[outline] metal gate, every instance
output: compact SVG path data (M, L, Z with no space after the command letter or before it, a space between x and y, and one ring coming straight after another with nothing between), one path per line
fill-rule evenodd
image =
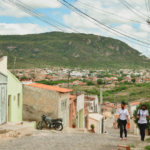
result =
M63 100L61 103L61 119L62 117L64 124L64 128L66 125L66 117L67 113L66 109L67 107L66 106L67 100Z
M0 125L6 123L7 121L7 104L6 89L7 88L6 84L0 84Z

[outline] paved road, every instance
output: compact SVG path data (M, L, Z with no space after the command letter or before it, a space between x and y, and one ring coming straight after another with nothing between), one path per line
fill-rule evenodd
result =
M124 145L126 145L134 143L138 141L139 142L138 138L134 138L130 137L129 136L128 141L119 141L119 136L120 135L116 134L116 130L108 127L112 125L112 120L108 120L108 121L106 124L107 127L105 128L107 129L109 134L108 135L102 134L103 135L94 134L74 133L75 134L61 133L50 133L43 135L40 134L36 136L27 136L20 138L14 138L10 140L11 139L0 140L0 150L116 150L116 146L119 144ZM109 131L110 131L112 135L110 135Z

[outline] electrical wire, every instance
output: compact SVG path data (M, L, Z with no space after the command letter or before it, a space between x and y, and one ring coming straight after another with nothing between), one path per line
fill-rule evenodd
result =
M123 23L123 22L115 18L115 19L107 15L107 18L110 18L114 20L119 21ZM141 29L137 29L136 27L132 26L134 28L139 31L146 32L147 34L147 32ZM86 8L86 10L90 11L94 12L93 11L85 6L84 8ZM98 12L95 11L94 13L96 13L106 16L106 14L102 14ZM143 39L147 41L147 39L139 37L136 35L138 38ZM136 36L130 33L126 32L127 33L133 36ZM112 27L113 29L113 26L109 26ZM115 29L117 30L116 27ZM81 5L82 5L82 4L81 3Z
M69 27L69 28L61 23L60 23L57 21L53 19L48 16L45 16L47 15L41 13L38 11L37 11L30 7L26 5L19 1L15 2L12 0L6 1L8 0L2 0L5 2L18 8L19 9L20 9L25 12L34 17L46 23L47 24L48 24L54 27L60 31L65 32L67 32L72 31L77 32L73 30ZM40 17L43 16L45 17Z
M140 18L145 21L146 19L142 17L130 8L130 6L127 2L123 0L119 0L121 3L131 11ZM145 14L144 17L146 17Z
M132 22L136 22L142 24L147 25L147 23L136 21L138 20L135 20L123 17L124 16L119 16L117 15L106 11L98 8L91 5L89 5L78 0L79 1L73 0L71 0L81 4L85 5L92 8L96 10L99 10L108 14L112 15L116 17L120 17L119 18L128 20ZM144 19L144 21L145 21L145 20Z
M125 34L121 33L118 31L109 27L106 25L100 22L94 18L91 17L85 13L69 3L65 0L62 0L66 3L63 3L59 0L56 1L58 1L67 7L71 10L77 13L78 14L91 22L93 22L90 20L93 19L91 20L96 21L94 22L93 21L94 24L99 26L99 24L105 27L106 27L106 29L102 27L100 26L102 28L106 30L107 29L110 29L110 32L114 33L113 34L117 33L126 37L130 38L130 39L135 40L141 43L148 44L148 43L141 41L137 39L131 37ZM136 44L140 45L142 44L137 43ZM131 41L128 39L125 40L127 40L131 42ZM69 5L64 4L67 3ZM136 42L132 41L134 43ZM145 45L141 45L144 46L145 46ZM98 22L96 23L95 23L96 22ZM115 32L112 32L113 31Z

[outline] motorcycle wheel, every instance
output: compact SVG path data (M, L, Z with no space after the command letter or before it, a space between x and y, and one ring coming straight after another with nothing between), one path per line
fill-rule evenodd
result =
M56 123L54 128L56 129L54 130L61 131L63 129L63 125L60 123Z
M44 125L43 121L40 121L38 124L37 128L38 130L42 130Z

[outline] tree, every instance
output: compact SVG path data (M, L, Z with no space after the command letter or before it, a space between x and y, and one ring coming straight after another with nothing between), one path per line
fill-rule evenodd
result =
M145 104L147 107L147 109L150 115L150 103L148 102L144 102L142 103L140 103L139 106L138 105L135 111L134 111L133 115L135 119L134 121L137 125L139 128L138 124L138 120L137 115L138 109L139 111L142 105L143 104ZM150 122L149 121L150 119L148 117L147 120L147 124L146 128L147 130L150 126Z
M132 80L132 81L134 84L136 80L135 79L134 77Z
M95 84L91 81L88 81L87 84L88 86L93 85Z
M97 77L98 78L103 78L103 75L98 74Z
M86 79L83 79L84 84L86 81Z
M97 82L98 85L101 85L103 83L102 79L98 79Z
M122 81L123 79L123 77L118 77L118 81Z
M21 77L21 79L28 79L26 78L28 77L25 76Z

